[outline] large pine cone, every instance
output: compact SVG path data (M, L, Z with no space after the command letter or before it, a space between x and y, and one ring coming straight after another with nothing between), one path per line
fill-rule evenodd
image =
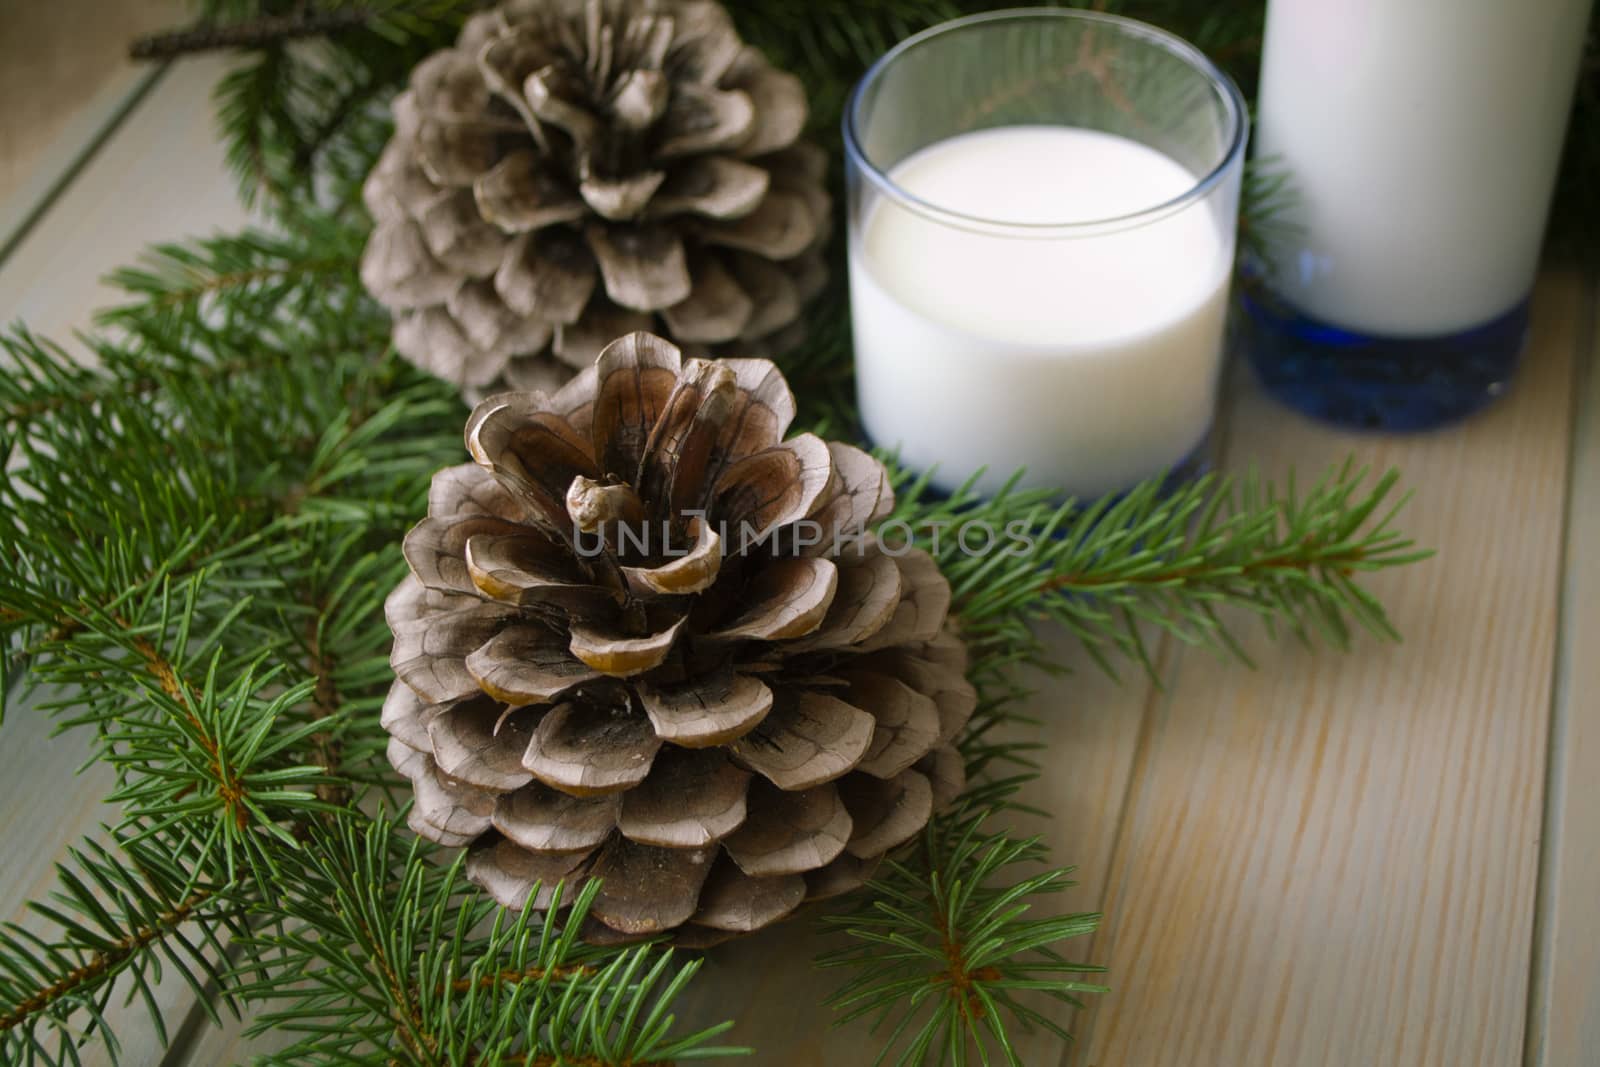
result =
M631 330L654 329L687 346L716 346L714 354L773 354L797 339L801 306L821 289L826 276L819 250L828 229L829 199L823 187L825 160L815 146L797 142L808 113L802 85L740 41L724 8L704 0L514 0L469 20L456 47L436 53L417 67L395 105L396 131L364 187L366 203L377 223L362 260L362 282L395 315L394 346L416 365L477 395L492 384L552 389L592 363L603 344Z
M977 694L964 677L965 649L946 627L951 590L926 552L882 544L863 532L893 506L886 469L863 451L806 434L782 440L796 408L780 372L764 359L688 360L663 339L636 333L607 346L597 363L555 394L502 394L480 403L467 424L467 447L477 462L444 469L434 478L428 515L404 541L412 573L387 600L397 681L382 712L393 764L415 784L412 827L446 846L472 845L467 874L506 905L544 907L557 880L600 876L592 938L674 932L681 944L705 944L776 921L803 903L858 887L885 853L913 837L964 785L962 761L950 743L972 714Z

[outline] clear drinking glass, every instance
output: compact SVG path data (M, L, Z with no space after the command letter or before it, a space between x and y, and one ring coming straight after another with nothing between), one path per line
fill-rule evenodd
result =
M1004 11L956 20L910 38L879 60L856 88L844 117L849 199L849 255L859 400L867 434L948 490L984 468L977 488L990 493L1025 466L1024 485L1054 488L1082 498L1127 488L1143 479L1192 466L1203 452L1213 414L1232 270L1240 178L1248 125L1245 105L1234 84L1193 46L1157 28L1122 18L1074 10Z

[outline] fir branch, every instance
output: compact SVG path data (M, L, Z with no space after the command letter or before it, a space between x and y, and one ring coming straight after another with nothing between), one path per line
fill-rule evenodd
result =
M672 966L672 953L648 945L625 949L586 948L577 936L599 887L593 881L565 907L561 886L547 912L526 909L514 916L462 886L461 861L442 869L426 862L419 840L401 841L386 818L315 828L301 879L273 905L282 929L255 934L250 944L276 954L268 973L242 987L244 995L277 1006L257 1016L254 1026L304 1035L272 1062L442 1063L550 1063L629 1067L731 1054L739 1051L709 1044L727 1024L674 1037L669 1008L699 965Z
M378 96L385 91L385 71L369 71L363 79L345 89L316 121L294 152L293 167L297 173L308 174L324 151L357 116Z
M843 1021L870 1015L887 1034L877 1062L965 1064L974 1052L987 1064L991 1052L1019 1065L1005 1019L1071 1038L1060 1022L1029 1003L1023 992L1077 1008L1081 994L1104 989L1071 977L1100 968L1065 961L1052 946L1094 930L1097 915L1030 916L1071 883L1069 868L1050 869L1038 839L1015 840L984 825L1016 809L1015 790L1037 775L1027 743L991 741L996 728L1018 722L1011 705L1023 694L1008 677L1020 663L1051 670L1030 624L1040 618L1062 622L1079 635L1101 667L1115 674L1108 650L1136 660L1154 675L1139 622L1149 620L1180 638L1245 657L1216 610L1223 603L1239 604L1302 635L1315 624L1336 644L1347 642L1349 617L1385 637L1396 637L1378 602L1352 582L1351 576L1426 558L1391 527L1404 500L1390 502L1397 477L1392 471L1365 488L1366 472L1346 464L1304 494L1212 477L1174 489L1154 480L1123 496L1086 506L1051 501L1050 494L1007 490L986 499L966 487L946 499L928 498L925 483L900 474L902 501L880 535L898 521L935 555L953 585L954 613L975 656L970 670L982 700L960 743L971 780L962 808L931 822L920 849L871 882L852 910L827 921L844 930L853 943L820 959L822 966L855 972L830 999ZM972 530L1006 531L1015 542L1006 549L974 553L965 548ZM1020 881L1004 877L1018 863L1047 868Z
M165 382L154 375L124 379L91 374L85 376L86 386L76 392L56 393L18 402L13 406L0 408L0 423L19 428L25 424L68 407L90 407L105 399L111 390L124 397L147 397L164 387ZM268 351L253 358L242 357L211 365L210 374L219 380L249 373L265 362L282 357L282 353Z
M261 531L244 532L242 525L234 533L219 539L206 555L174 554L165 564L126 580L125 588L97 603L84 594L69 602L54 603L55 613L43 618L21 608L9 607L0 608L0 635L43 623L50 626L35 642L21 644L16 654L20 662L37 664L43 657L61 653L69 642L93 629L96 620L112 620L112 628L128 631L130 624L113 616L116 603L126 598L128 592L148 588L164 580L182 581L193 577L204 568L214 565L234 554L247 551L261 540ZM212 528L203 527L183 540L197 547ZM7 695L0 691L0 701Z
M290 234L252 228L236 234L158 245L141 256L139 265L114 271L107 280L124 291L134 302L98 314L99 323L117 325L163 312L207 307L222 299L280 306L286 298L297 302L313 293L320 301L333 297L342 303L359 299L355 271L366 236L365 231L336 216L308 213L299 216ZM349 296L328 292L329 284L347 289Z
M67 862L56 866L58 887L50 903L32 903L29 908L58 931L48 938L14 923L0 928L0 1060L9 1063L33 1062L41 1057L53 1062L78 1062L77 1048L91 1038L103 1039L114 1060L118 1044L103 1015L117 982L124 979L144 1002L158 1036L165 1040L164 1024L151 986L164 962L198 992L203 982L216 980L221 940L240 929L240 913L224 886L197 879L187 863L188 847L185 838L157 835L147 840L112 831L110 844L92 840L69 850ZM53 1031L58 1038L55 1055L48 1053L43 1031Z
M108 947L96 950L86 961L44 987L26 996L0 1015L0 1032L9 1031L68 996L79 995L85 987L103 980L115 969L157 941L167 936L192 917L198 908L212 898L209 891L197 890L178 904L157 914L154 920L114 940Z
M1242 283L1250 284L1254 278L1268 275L1302 236L1304 231L1295 211L1299 196L1291 176L1278 158L1257 156L1246 162L1242 188L1238 238Z
M1406 497L1396 498L1397 471L1372 479L1349 461L1301 495L1292 481L1281 491L1256 479L1208 476L1173 489L1155 479L1120 497L1082 506L1052 501L1050 494L1007 488L987 499L967 485L945 500L928 500L925 484L901 475L904 498L897 519L937 556L953 586L956 614L966 625L969 642L1033 649L1026 622L1045 618L1062 624L1079 637L1098 664L1115 677L1113 656L1132 659L1154 673L1141 623L1148 623L1187 642L1247 659L1221 609L1233 605L1258 616L1270 633L1282 627L1304 641L1314 632L1338 648L1347 647L1354 625L1390 641L1399 639L1381 604L1356 581L1365 574L1422 561L1431 555L1394 528ZM970 553L975 530L993 550Z
M350 21L341 31L292 44L286 38L271 39L254 50L255 61L230 72L218 86L217 101L228 157L248 204L262 200L274 214L295 215L308 204L328 204L345 213L354 204L356 191L387 132L387 119L379 110L403 84L411 68L430 52L452 42L472 4L466 0L371 0L354 6L333 1L305 9Z
M472 978L459 978L450 983L450 990L456 993L465 993L477 989L490 989L507 985L542 982L547 980L562 981L586 977L594 974L594 967L586 965L570 967L549 967L535 966L519 970L508 970Z
M112 619L124 632L150 674L188 728L188 732L198 744L207 762L206 769L215 780L215 790L225 818L230 818L241 832L249 829L249 811L244 802L244 793L237 776L225 763L217 740L208 731L196 712L197 700L194 688L179 676L175 667L144 635L135 632L130 624L118 615Z
M354 266L354 260L347 257L328 257L291 264L266 267L255 267L195 280L191 284L171 288L163 292L149 305L147 309L163 309L194 302L213 297L225 290L231 290L270 281L281 281L309 274L323 274L351 270ZM120 273L110 278L113 282L131 290L142 284L134 274Z
M217 680L226 653L219 645L210 649L204 683L189 681L174 658L160 652L143 633L128 636L159 686L151 702L162 714L153 719L128 716L105 725L101 757L119 768L119 786L110 799L125 807L125 825L143 825L143 833L189 830L203 839L196 862L212 865L231 883L247 868L257 883L269 884L278 872L274 842L293 846L292 828L303 824L309 814L341 810L317 797L318 788L335 784L323 768L299 759L320 727L320 721L299 721L288 712L305 703L312 685L306 682L284 688L277 683L281 672L265 666L265 655L229 671L233 681L220 687ZM181 636L193 630L193 592L181 611L164 610Z
M531 1055L515 1054L502 1058L498 1062L506 1067L613 1067L617 1062L593 1057L572 1058L559 1054L540 1053ZM674 1060L642 1060L629 1062L625 1067L674 1067Z
M1034 918L1028 913L1045 898L1071 887L1070 869L1054 869L1012 881L1011 868L1044 864L1045 854L1036 837L1019 841L984 828L998 808L979 804L938 819L925 831L919 851L903 862L893 862L847 912L824 921L846 933L855 943L819 958L819 965L856 974L827 999L845 1021L868 1016L889 1032L875 1062L907 1067L925 1064L966 1064L974 1050L986 1064L992 1050L1016 1067L1022 1067L1007 1032L1007 1017L1026 1025L1041 1025L1066 1041L1070 1036L1061 1024L1024 1003L1024 994L1038 994L1075 1009L1082 1006L1077 994L1103 992L1106 987L1066 977L1104 969L1063 959L1052 946L1093 932L1100 916L1080 914Z
M286 103L291 62L280 43L263 49L256 61L228 72L215 90L219 120L226 134L226 160L238 178L242 201L252 207L260 197L281 202L291 184L290 168L283 162L292 158L300 137L294 129L291 107Z

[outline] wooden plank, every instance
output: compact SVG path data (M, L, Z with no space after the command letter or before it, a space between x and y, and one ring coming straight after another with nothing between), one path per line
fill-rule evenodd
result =
M115 785L110 767L95 765L76 775L92 753L89 736L81 731L52 739L53 723L43 712L27 703L20 707L12 705L0 734L0 812L6 813L0 828L4 835L6 860L0 867L0 916L35 930L48 928L34 919L25 907L30 900L42 900L56 885L54 866L65 857L64 845L73 844L104 820L115 821L117 813L102 801Z
M162 68L129 69L108 83L65 124L55 141L37 157L27 171L17 170L10 182L0 182L0 262L4 262L26 236L29 230L51 207L55 197L67 188L104 142L139 105L164 72Z
M0 267L0 315L22 321L41 335L65 342L90 324L91 313L113 301L114 291L98 281L104 273L130 262L148 244L221 228L236 228L245 221L213 130L209 94L227 61L209 58L177 66L108 139ZM0 865L0 913L37 930L49 928L23 909L28 900L41 899L54 885L53 865L64 859L67 847L97 833L101 821L115 822L117 813L100 801L112 788L111 768L96 763L74 777L91 752L90 737L81 730L50 738L51 722L34 707L15 708L0 730L0 811L5 812L6 863ZM127 1063L157 1063L163 1054L142 1002L109 1012ZM187 1017L193 998L187 985L169 971L156 994L163 1016L174 1030ZM83 1057L87 1065L107 1062L102 1045L94 1044Z
M1188 653L1137 754L1131 796L1112 864L1108 922L1096 950L1110 961L1115 992L1096 1002L1074 1064L1190 1067L1511 1064L1522 1048L1558 590L1573 351L1580 333L1581 284L1567 276L1541 285L1523 378L1499 406L1458 429L1407 438L1356 436L1319 428L1247 394L1231 425L1230 465L1315 471L1351 450L1377 466L1399 465L1418 493L1404 526L1440 556L1373 581L1407 641L1396 648L1363 639L1349 658L1252 640L1264 668L1256 672Z
M116 133L0 267L0 313L6 321L23 320L34 332L62 341L89 325L94 312L121 299L119 292L99 280L112 269L131 264L151 244L240 228L248 218L226 169L214 125L210 93L230 60L210 57L177 64Z
M4 244L14 218L50 188L151 68L127 59L128 45L139 35L179 25L192 14L185 0L55 0L4 4L0 16L0 174L0 245Z
M1580 360L1578 414L1574 435L1566 533L1566 553L1559 660L1550 748L1541 885L1526 1060L1530 1067L1557 1067L1592 1062L1600 1053L1600 660L1594 653L1600 646L1600 365L1600 294L1591 288L1590 328L1584 340L1588 358Z

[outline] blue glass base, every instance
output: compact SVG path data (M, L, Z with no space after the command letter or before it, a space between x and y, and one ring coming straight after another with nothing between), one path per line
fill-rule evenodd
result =
M1265 390L1282 403L1311 416L1343 426L1363 429L1408 431L1429 429L1461 419L1483 408L1503 394L1520 358L1529 326L1529 302L1525 300L1503 316L1475 328L1446 337L1398 338L1358 334L1308 318L1283 304L1256 284L1242 290L1241 341Z
M1157 498L1165 498L1211 472L1213 468L1213 432L1209 429L1197 446L1166 471L1157 490ZM942 482L936 470L921 491L919 499L944 502L955 496L959 488ZM1116 490L1104 495L1112 504L1121 501L1134 487L1130 486L1121 490ZM969 489L966 495L974 502L992 500L993 494ZM860 435L860 445L868 451L877 449L877 443L863 431ZM1087 497L1081 498L1073 497L1075 504L1080 508L1086 508L1104 498ZM1058 500L1067 499L1063 494ZM1021 488L1019 492L1029 491Z

